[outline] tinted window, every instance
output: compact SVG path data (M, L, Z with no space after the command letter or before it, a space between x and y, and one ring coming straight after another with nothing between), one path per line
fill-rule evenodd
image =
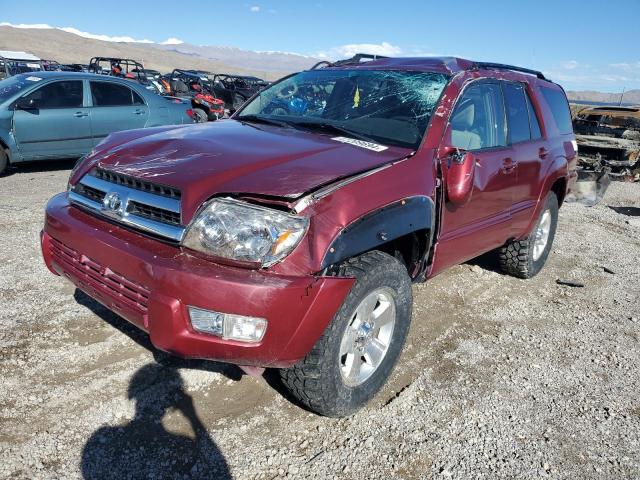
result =
M108 82L91 82L91 90L94 106L129 106L134 105L134 92L128 87L114 83Z
M563 91L546 87L541 87L540 90L549 106L558 129L561 134L569 134L573 132L570 113L567 99Z
M536 140L542 138L542 134L536 112L534 108L528 93L526 91L525 94L529 115L529 120L531 135L531 139Z
M36 107L41 109L58 108L80 108L83 104L83 86L82 81L60 81L47 84L25 96L26 100L34 100Z
M475 150L502 146L506 145L504 109L502 93L499 84L487 83L473 85L467 88L458 102L451 117L450 123L452 134L452 146L466 150Z
M530 140L529 118L527 106L525 98L524 90L521 85L504 82L503 86L508 122L509 137L511 143L516 143Z

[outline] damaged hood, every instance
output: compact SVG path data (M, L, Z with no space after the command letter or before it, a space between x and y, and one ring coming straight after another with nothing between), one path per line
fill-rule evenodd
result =
M334 136L313 133L295 129L259 124L248 124L233 120L223 120L207 124L184 127L133 131L111 136L95 155L93 166L158 183L179 188L182 192L183 203L194 204L194 211L204 201L213 195L223 193L246 193L282 197L293 199L324 184L406 157L411 153L410 149L397 147L379 148L371 144L360 146L336 140Z

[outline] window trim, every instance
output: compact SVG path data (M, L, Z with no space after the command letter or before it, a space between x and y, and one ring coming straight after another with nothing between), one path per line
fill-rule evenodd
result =
M148 107L146 100L139 92L127 85L120 82L116 81L97 79L88 79L88 100L90 100L88 108L104 108L143 107ZM120 86L127 89L131 92L135 92L143 101L143 105L137 105L133 103L133 95L131 95L132 104L126 105L94 105L93 98L93 94L91 88L91 83L103 83L115 85Z
M15 104L20 100L27 97L36 92L40 90L56 83L65 82L79 82L81 85L82 100L80 106L72 106L50 107L38 107L38 110L50 110L73 109L80 109L87 108L85 105L85 98L84 83L82 79L64 79L56 79L39 85L16 99L12 104L12 105L15 110Z
M498 151L511 148L508 142L509 135L507 118L506 115L506 107L500 79L489 77L483 77L481 78L473 79L464 84L458 94L454 104L450 110L450 114L445 127L445 131L449 129L452 116L460 101L466 93L467 89L478 84L492 84L497 85L500 90L502 100L503 112L503 117L505 128L505 145L487 147L478 149L466 150L464 151L475 153Z
M530 136L528 140L523 140L516 142L511 142L511 134L507 117L507 124L509 145L521 145L527 143L531 143L546 140L546 133L543 128L536 110L536 108L533 104L533 96L529 94L529 84L525 82L509 80L500 80L503 89L504 84L512 84L521 87L524 95L529 97L529 103L525 97L525 105L527 109L527 122L529 126L529 134ZM531 137L532 133L530 118L529 104L530 103L533 108L533 112L538 124L539 129L542 137L534 139ZM506 97L504 100L506 106ZM503 97L504 95L504 88L503 90ZM506 108L505 109L505 115L506 113Z

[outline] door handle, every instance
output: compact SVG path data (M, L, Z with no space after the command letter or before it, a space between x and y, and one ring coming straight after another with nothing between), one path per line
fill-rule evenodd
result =
M547 149L543 147L542 146L539 150L539 158L541 159L545 159L549 153Z
M145 114L146 113L145 110L139 109L138 109L134 111L134 114L139 115Z
M74 117L78 118L87 117L89 114L85 112L76 112L75 114L74 112Z
M508 174L512 173L515 169L517 165L516 161L515 163L511 158L505 158L503 161L501 171L502 169L503 173Z

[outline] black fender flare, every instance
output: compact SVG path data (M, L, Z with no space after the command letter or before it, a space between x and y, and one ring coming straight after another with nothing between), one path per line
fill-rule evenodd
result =
M428 230L429 234L427 249L427 253L431 246L434 231L435 213L435 208L433 200L426 196L412 196L389 204L366 214L344 227L334 239L326 252L321 265L322 269L354 256L370 250L411 233Z

